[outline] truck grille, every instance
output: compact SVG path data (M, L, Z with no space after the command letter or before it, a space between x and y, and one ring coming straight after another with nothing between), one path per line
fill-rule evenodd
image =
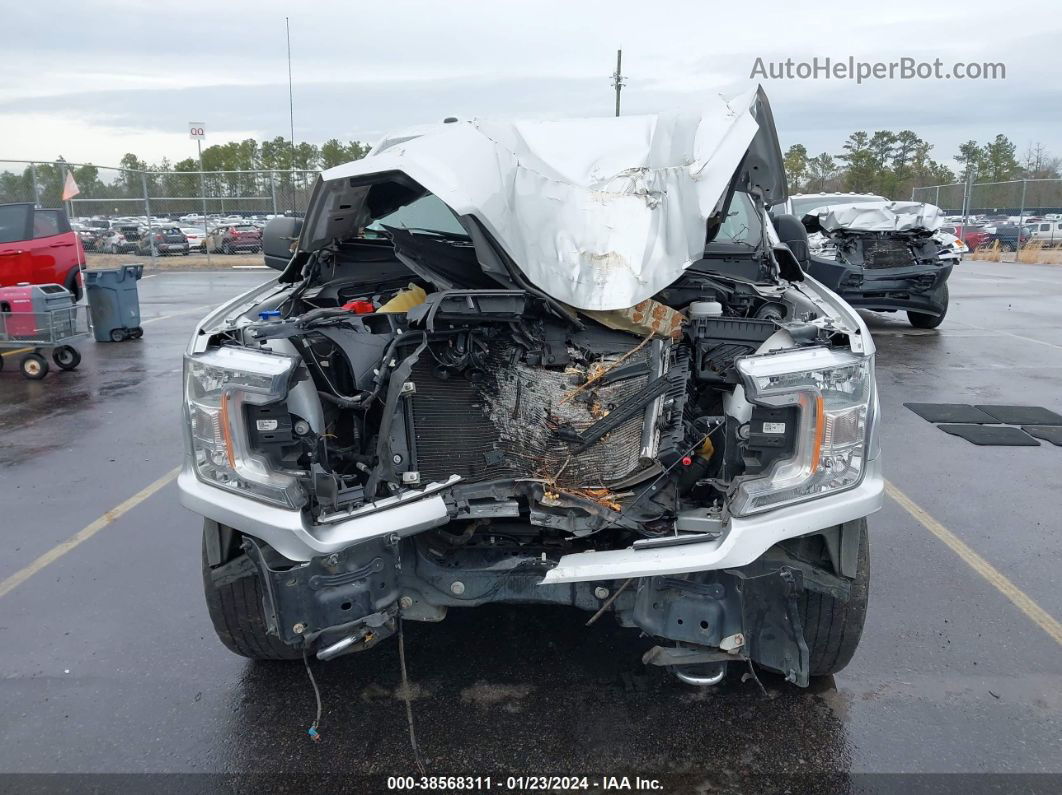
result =
M863 251L864 269L908 267L916 264L916 260L907 241L903 239L883 237L885 238L865 238L863 242Z

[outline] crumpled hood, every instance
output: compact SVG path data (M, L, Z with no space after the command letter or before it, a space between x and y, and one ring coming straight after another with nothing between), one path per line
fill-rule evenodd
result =
M933 232L940 228L944 220L938 207L925 203L897 202L869 202L831 205L815 209L803 217L803 224L811 231L823 231L829 233L841 231L868 232L913 231L922 230Z
M728 101L715 96L702 111L633 116L502 123L487 121L433 125L383 139L366 158L325 171L313 195L299 246L308 252L353 234L372 220L368 187L388 181L411 182L436 195L459 216L473 216L536 288L578 309L605 310L631 307L675 281L703 253L707 219L720 208L733 180L739 189L762 193L767 205L786 199L784 171L770 107L761 89Z

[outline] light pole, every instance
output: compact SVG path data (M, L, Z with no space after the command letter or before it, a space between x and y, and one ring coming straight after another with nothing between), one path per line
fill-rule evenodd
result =
M621 70L622 58L622 51L620 48L617 52L616 70L611 76L612 84L615 89L615 116L620 117L620 97L621 91L627 81L622 74Z
M203 214L204 246L207 256L208 268L212 266L210 246L207 240L208 235L207 202L205 186L205 174L203 165L201 141L205 136L205 124L198 122L189 122L190 137L196 140L197 145Z

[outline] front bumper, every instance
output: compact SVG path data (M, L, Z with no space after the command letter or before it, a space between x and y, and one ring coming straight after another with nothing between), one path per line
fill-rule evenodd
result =
M545 576L544 583L563 583L632 577L644 577L734 568L748 565L759 558L774 545L786 539L808 534L864 517L879 510L883 505L884 482L880 457L868 462L867 471L861 484L850 490L748 517L732 517L723 528L723 534L715 540L664 548L602 551L566 555Z
M937 265L917 265L905 268L867 269L831 260L813 258L810 270L812 276L838 294L853 307L881 311L909 311L939 316L947 312L945 286L953 267L952 261Z
M264 541L286 558L297 561L307 561L316 556L331 554L358 543L390 535L406 536L446 523L450 519L445 502L439 492L451 483L431 484L419 490L408 491L397 497L386 498L325 524L313 524L303 511L287 509L252 499L203 483L192 470L190 462L186 464L178 478L180 501L183 506L207 518Z
M755 561L778 542L865 517L882 507L884 487L880 458L869 461L863 481L853 489L746 518L732 517L718 539L668 548L615 550L566 555L544 576L543 585L662 575L740 567ZM305 513L266 504L202 483L187 464L178 479L181 503L195 513L264 541L289 560L308 561L366 541L394 535L406 537L451 521L442 491L453 482L432 485L383 500L329 524L313 524Z

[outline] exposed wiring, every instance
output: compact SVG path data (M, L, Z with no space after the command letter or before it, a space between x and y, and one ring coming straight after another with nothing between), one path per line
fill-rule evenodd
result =
M307 729L307 733L314 742L320 742L321 738L318 730L322 715L322 703L319 689L308 660L306 646L303 646L302 653L304 663L309 679L314 691L316 702L316 716L311 726Z
M749 677L757 683L764 697L769 697L768 692L757 675L751 658L747 659L749 671Z
M589 626L596 622L599 617L609 608L623 591L632 583L634 578L628 578L601 606L597 612L588 620L584 626Z
M618 525L628 511L636 505L665 477L686 457L701 447L711 435L724 426L725 422L720 422L705 434L681 456L665 469L644 489L629 503L625 505L616 517L601 529Z
M415 763L421 776L426 775L426 769L421 757L415 733L412 709L412 696L409 686L404 645L403 620L399 615L398 622L398 643L401 678L402 697L404 701L410 741Z

